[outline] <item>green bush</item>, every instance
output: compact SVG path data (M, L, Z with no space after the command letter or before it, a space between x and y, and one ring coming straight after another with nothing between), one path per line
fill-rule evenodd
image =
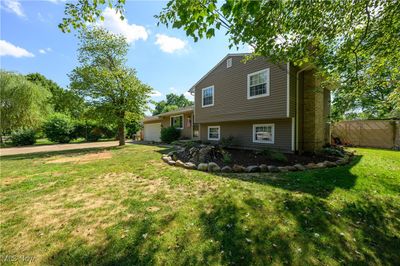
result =
M272 150L272 149L267 148L262 151L262 154L268 157L269 159L282 162L287 162L288 160L286 156L281 152L276 150Z
M223 153L223 160L224 164L230 164L232 161L232 157L230 153L225 151Z
M70 118L67 116L61 114L57 114L57 115L52 116L49 120L44 123L43 129L45 134L50 141L54 142L65 143L69 143L72 139L76 138L74 130L74 125Z
M31 129L22 129L24 130L19 130L12 133L11 136L11 140L13 144L13 145L18 146L32 145L36 142L35 131Z
M77 122L74 126L74 130L73 134L74 138L83 138L87 141L97 141L105 135L103 132L107 130L107 128L103 126L99 126L95 123L91 121L86 121L84 122Z
M166 143L170 143L179 139L181 132L180 130L174 127L167 127L161 129L161 141Z
M226 148L232 146L234 140L233 136L228 136L230 137L223 137L219 143L222 148Z

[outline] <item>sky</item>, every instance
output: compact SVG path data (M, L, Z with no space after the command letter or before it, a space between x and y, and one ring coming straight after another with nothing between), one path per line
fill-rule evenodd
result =
M167 28L163 25L157 26L157 19L153 16L157 14L166 6L167 1L138 1L128 0L125 9L125 20L121 21L115 11L106 7L103 10L104 21L97 24L115 33L123 34L130 44L130 50L128 56L128 65L136 69L138 78L153 88L152 99L158 101L165 99L165 95L169 93L183 94L192 100L193 98L187 91L206 73L228 53L245 52L250 50L245 46L229 50L229 39L221 29L213 39L203 39L195 43L182 29L175 29ZM0 40L0 66L2 70L14 71L23 74L38 72L53 80L66 89L69 83L68 74L78 65L77 56L78 40L75 32L69 33L63 33L58 29L58 25L62 19L66 0L0 0L1 23Z

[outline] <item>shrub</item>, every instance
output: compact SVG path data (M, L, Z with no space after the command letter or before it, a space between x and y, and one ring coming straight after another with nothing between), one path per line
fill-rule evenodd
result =
M283 162L287 162L288 160L286 156L281 152L279 151L266 148L262 152L262 154L266 156L272 160Z
M230 136L226 138L224 136L221 140L220 143L219 143L222 148L226 148L232 146L234 140L233 136Z
M223 153L223 160L224 164L230 164L232 161L232 157L230 153L225 151Z
M33 145L36 141L35 133L34 130L30 129L23 129L25 130L20 130L16 131L11 134L11 140L14 145L18 146Z
M343 149L338 147L337 148L333 147L325 147L324 149L323 147L322 153L329 155L337 156L340 157L344 157L345 153Z
M47 121L44 124L43 129L45 134L50 141L54 142L65 143L69 143L72 139L76 138L75 134L74 133L74 126L72 122L69 117L66 116L61 114L56 114L58 115L53 116Z
M181 132L180 130L174 127L167 127L161 129L161 140L166 143L170 143L179 139Z

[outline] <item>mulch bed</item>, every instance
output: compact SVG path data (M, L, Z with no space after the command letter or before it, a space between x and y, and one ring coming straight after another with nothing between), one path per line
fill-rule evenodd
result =
M213 161L219 165L227 165L232 167L235 164L246 166L253 165L258 165L262 164L280 166L285 166L289 165L300 164L305 165L309 163L317 163L327 161L335 161L339 158L333 156L325 155L304 155L288 154L284 154L288 160L285 162L274 160L263 154L250 150L246 150L236 149L226 148L228 149L223 149L231 155L231 163L225 163L220 155L216 157ZM189 158L179 158L180 156L177 157L183 161L188 161Z

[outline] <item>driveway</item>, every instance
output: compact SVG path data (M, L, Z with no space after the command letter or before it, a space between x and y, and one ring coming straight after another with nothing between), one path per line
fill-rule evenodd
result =
M105 142L80 143L78 144L64 144L46 145L36 146L22 147L4 148L0 149L0 156L12 155L25 154L43 152L61 151L68 150L73 150L91 148L102 148L118 146L119 142L117 141L107 141Z

